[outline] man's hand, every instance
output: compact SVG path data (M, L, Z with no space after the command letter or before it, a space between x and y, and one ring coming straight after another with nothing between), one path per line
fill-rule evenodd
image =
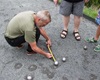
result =
M52 55L50 53L46 53L46 55L45 56L50 59L51 57L52 59Z
M89 2L89 0L84 0L85 3Z
M45 56L48 58L52 58L52 55L49 53L44 51L38 47L37 48L36 42L32 42L34 43L29 43L32 49L32 50Z
M57 6L58 2L58 0L53 0L56 6Z
M46 41L46 45L52 46L51 45L51 40L49 39L47 40Z

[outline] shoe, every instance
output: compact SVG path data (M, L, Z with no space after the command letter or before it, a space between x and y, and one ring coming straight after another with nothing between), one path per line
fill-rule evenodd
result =
M37 54L37 52L33 51L31 52L27 52L27 55Z
M90 43L98 43L96 42L98 41L93 38L87 38L84 40Z
M97 45L94 49L94 51L99 52L100 52L100 45Z
M23 46L24 45L20 45L15 48L20 49L23 47Z

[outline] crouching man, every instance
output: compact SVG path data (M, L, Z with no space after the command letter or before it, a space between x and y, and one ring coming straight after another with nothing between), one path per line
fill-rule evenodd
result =
M47 58L51 58L53 56L49 53L44 51L37 46L37 43L40 36L40 33L46 40L46 44L51 46L51 41L47 34L46 35L46 31L42 28L44 27L49 23L51 22L51 18L50 13L46 10L41 10L43 11L39 11L36 13L33 11L28 11L22 12L13 17L8 24L5 32L5 36L4 34L6 40L10 46L11 45L13 47L20 47L24 46L21 44L27 42L28 44L28 49L27 47L28 54L33 54L35 52L39 53L47 57Z

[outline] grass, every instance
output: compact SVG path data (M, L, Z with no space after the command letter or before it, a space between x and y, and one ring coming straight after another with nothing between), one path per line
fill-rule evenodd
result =
M85 7L83 11L84 14L94 19L96 18L98 11L90 7L90 8Z

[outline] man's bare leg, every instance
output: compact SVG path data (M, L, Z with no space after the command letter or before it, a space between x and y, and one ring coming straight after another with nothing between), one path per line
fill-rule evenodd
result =
M96 40L98 40L100 35L100 24L97 29L96 34L94 38Z
M64 30L68 31L66 30L68 30L68 25L70 18L70 16L63 16L63 18Z
M79 31L78 28L79 30L80 21L80 17L76 16L74 16L74 32L78 32Z

